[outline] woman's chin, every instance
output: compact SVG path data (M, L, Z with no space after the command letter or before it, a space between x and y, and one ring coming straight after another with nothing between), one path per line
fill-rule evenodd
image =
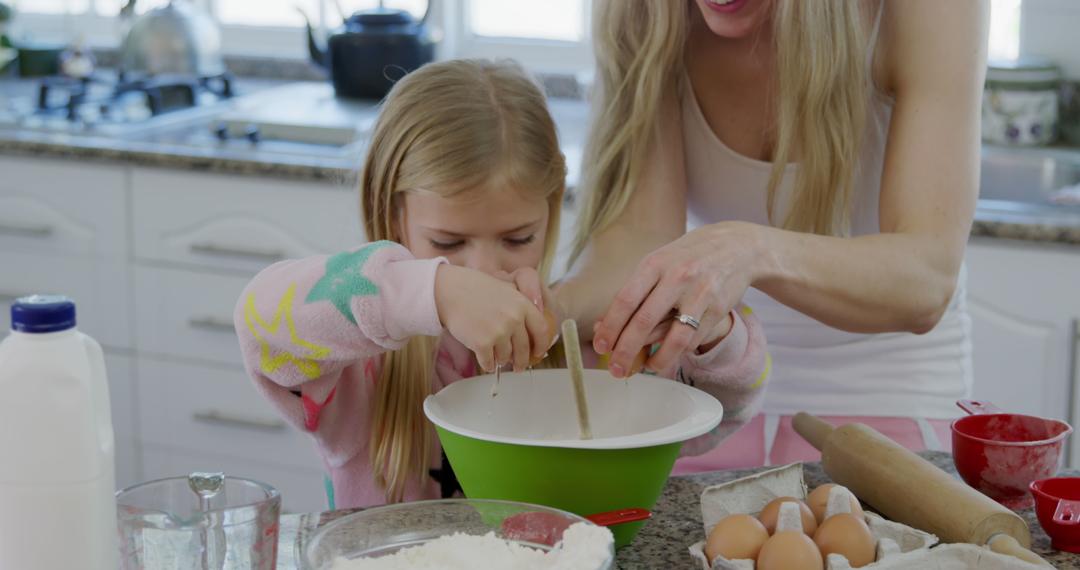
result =
M758 28L762 19L759 15L770 1L767 0L705 0L695 0L706 25L713 34L720 37L734 39L744 38L750 35Z

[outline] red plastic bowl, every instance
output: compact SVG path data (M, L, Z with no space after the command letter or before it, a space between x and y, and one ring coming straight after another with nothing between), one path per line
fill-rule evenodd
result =
M978 413L985 410L994 411L993 407L974 402L965 402L960 405L968 410L977 409L977 414L961 418L952 423L952 444L954 461L958 472L966 483L1011 509L1030 508L1034 501L1028 490L1032 481L1054 476L1061 466L1063 446L1072 429L1066 422L1018 414L1000 413Z
M1035 502L1036 515L1041 525L1051 539L1053 548L1066 552L1080 553L1080 478L1068 477L1036 480L1030 484L1030 490Z

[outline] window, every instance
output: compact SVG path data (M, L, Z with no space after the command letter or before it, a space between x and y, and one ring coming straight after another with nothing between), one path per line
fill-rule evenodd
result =
M319 0L296 0L269 2L262 0L217 0L214 6L218 19L225 25L296 27L304 25L305 17L310 18L314 25L319 25L321 18L321 8Z
M992 60L997 59L1015 59L1019 56L1020 40L1021 8L1022 0L992 0L991 7L991 17L989 33L989 41L988 58Z
M350 14L363 10L367 10L378 7L380 3L376 0L339 0L337 3L331 2L330 7L334 9L328 13L328 18L339 20L343 19L344 15ZM406 10L418 18L423 16L428 7L428 0L384 0L383 5L387 8L392 8ZM341 11L337 11L337 5L341 5Z
M440 57L513 57L532 67L546 70L577 71L586 69L593 63L588 35L590 0L442 0L433 3L429 20L441 38ZM193 2L209 11L223 29L223 49L228 53L303 58L307 55L306 42L301 31L307 16L315 27L324 30L337 28L348 14L380 6L403 9L420 18L428 8L427 0L270 0L176 0ZM64 41L82 38L92 45L116 45L118 41L117 15L128 0L14 0L18 26L35 38ZM140 13L167 4L169 0L137 0L136 12Z
M456 13L448 13L445 19L451 42L451 53L465 57L507 57L517 59L536 69L555 71L579 71L589 69L593 62L588 30L591 2L587 0L458 0Z
M12 3L17 11L31 11L36 13L55 14L67 14L84 12L88 10L90 0L23 0Z
M223 24L229 24L253 26L275 26L296 27L304 25L304 17L300 14L301 10L316 26L321 23L324 27L333 28L341 24L344 19L357 11L374 9L380 6L379 0L280 0L267 2L266 0L214 0L217 15ZM406 10L418 18L422 17L427 7L427 0L384 0L383 7Z
M469 0L468 5L468 26L470 31L477 36L497 38L526 38L574 42L578 42L585 39L584 26L584 0L549 0L545 2L509 2L505 0Z
M118 15L122 7L127 4L127 0L93 0L94 9L97 14L108 17L114 17ZM153 9L167 4L169 0L138 0L135 5L135 10L136 14L141 14Z

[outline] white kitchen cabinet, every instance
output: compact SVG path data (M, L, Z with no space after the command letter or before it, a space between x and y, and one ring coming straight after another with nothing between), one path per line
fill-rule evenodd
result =
M10 330L10 306L16 298L35 293L66 295L75 301L77 326L92 337L105 347L126 348L131 347L130 320L130 303L128 267L123 259L99 259L88 256L79 257L7 252L0 248L0 267L11 268L0 272L0 328L5 331Z
M221 469L236 474L260 479L282 490L286 510L321 510L326 508L322 463L309 436L289 426L256 389L244 371L232 321L233 310L243 288L257 271L280 259L340 251L361 242L357 194L337 185L135 168L132 175L135 334L138 357L140 437L144 478L179 475L195 470Z
M110 395L110 403L115 443L115 463L116 485L119 490L142 481L136 418L136 401L133 363L130 357L106 351L105 359Z
M10 304L18 297L35 293L66 294L76 301L78 326L106 347L127 348L131 345L128 305L126 175L124 168L36 159L0 157L0 258L0 311L0 329L7 331L10 326Z
M116 445L116 476L118 488L159 477L183 475L195 470L223 469L229 474L260 479L282 490L286 510L296 512L326 509L322 463L309 436L287 425L245 375L232 325L232 311L243 287L254 274L277 259L340 251L362 242L357 193L334 183L319 183L94 164L61 160L0 157L0 266L11 270L0 271L0 330L9 328L9 304L18 296L39 292L69 295L77 304L79 327L105 346Z
M224 471L229 474L257 479L276 487L282 492L285 507L293 512L326 510L323 464L310 437L288 425L257 390L241 368L198 365L141 357L138 364L138 416L142 457L142 474L145 479L182 475L195 471Z
M138 365L138 401L141 441L151 443L223 455L232 455L253 460L299 468L318 469L322 464L310 437L289 425L257 390L241 367L225 367L166 361L149 357L140 357Z
M141 354L163 355L235 365L240 364L240 351L232 321L233 309L250 278L155 267L140 266L135 267L135 317L136 343Z
M135 255L138 260L235 271L251 275L277 260L337 251L364 240L358 219L359 199L356 192L331 185L280 181L271 179L137 169L132 176Z
M126 174L123 168L50 160L0 157L0 241L0 251L34 254L127 258Z
M968 305L972 320L974 351L974 395L1010 411L1074 421L1080 417L1080 406L1076 401L1077 387L1080 377L1077 372L1077 324L1080 318L1080 248L984 238L972 240L967 251L968 277ZM1080 465L1080 438L1071 438L1071 466Z

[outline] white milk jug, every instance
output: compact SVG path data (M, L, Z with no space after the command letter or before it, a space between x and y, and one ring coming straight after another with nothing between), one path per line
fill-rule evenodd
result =
M114 476L114 440L103 354L97 342L75 329L75 304L65 297L33 296L18 299L12 307L12 332L0 344L0 570L116 570L118 561Z

